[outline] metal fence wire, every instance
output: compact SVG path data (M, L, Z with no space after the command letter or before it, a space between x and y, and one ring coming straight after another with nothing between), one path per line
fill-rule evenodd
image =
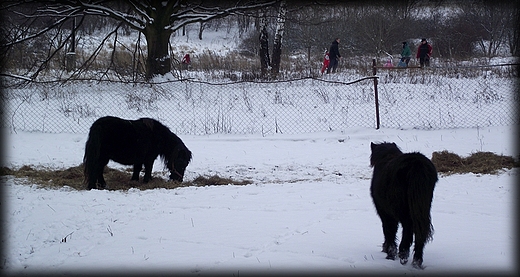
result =
M144 83L85 81L51 82L43 83L32 82L22 87L5 88L1 125L13 131L32 131L58 133L88 133L89 127L97 118L108 115L131 119L146 117L155 118L170 128L174 133L199 135L220 133L233 134L265 134L283 133L288 134L344 130L351 127L364 127L377 128L376 107L379 108L380 128L408 128L431 129L503 125L515 125L519 123L517 110L519 99L515 65L504 65L499 67L462 68L379 69L376 76L360 77L350 81L337 81L345 75L335 75L286 81L259 82L212 83L189 80L166 81L158 83Z
M519 125L518 109L520 96L518 92L518 64L490 66L444 67L418 68L406 70L398 68L378 68L377 74L380 78L378 88L380 107L381 126L389 128L422 128L431 129L477 127L507 125Z

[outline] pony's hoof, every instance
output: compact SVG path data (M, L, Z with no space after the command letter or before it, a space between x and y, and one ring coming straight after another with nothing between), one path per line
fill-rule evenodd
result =
M423 270L425 268L422 264L422 260L416 260L414 259L412 263L412 266L417 269Z
M397 250L395 246L393 245L389 245L385 247L384 246L383 252L386 252L387 254L387 255L386 259L395 260L397 254Z
M408 262L409 254L409 250L404 250L399 252L400 263L403 265L404 265Z

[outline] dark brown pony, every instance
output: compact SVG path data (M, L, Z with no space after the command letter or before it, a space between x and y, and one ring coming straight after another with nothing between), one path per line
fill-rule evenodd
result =
M192 153L184 144L180 138L173 133L165 126L156 120L149 118L143 118L136 120L127 120L115 117L108 116L97 119L91 126L88 139L85 148L85 154L83 159L85 180L88 189L99 188L106 188L106 183L103 177L103 169L110 160L126 165L133 165L133 174L130 180L139 180L139 174L144 164L145 171L143 182L148 182L151 178L151 171L155 160L159 155L164 163L165 168L169 169L171 180L182 182L185 170L192 157Z
M371 186L371 195L378 214L381 219L385 241L381 250L387 254L386 258L394 260L398 253L401 264L406 264L409 256L409 250L415 234L414 255L412 265L417 268L423 269L423 251L425 243L432 239L433 231L430 212L435 184L438 180L436 168L430 160L422 154L417 152L403 154L396 144L387 142L378 144L371 143L370 165L374 168ZM403 228L401 241L397 254L396 237L399 221Z

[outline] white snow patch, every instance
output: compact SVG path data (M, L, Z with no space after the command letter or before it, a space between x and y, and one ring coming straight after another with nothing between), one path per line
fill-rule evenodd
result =
M395 141L404 152L419 151L430 157L433 151L448 150L464 156L477 151L490 151L500 154L518 156L515 147L516 125L475 129L452 129L435 131L353 128L339 132L291 135L218 135L181 137L194 154L193 162L188 166L185 178L190 181L201 174L252 180L253 184L245 186L217 186L146 190L135 188L124 191L76 191L67 187L58 190L42 189L7 176L3 177L5 216L2 221L6 240L3 266L6 273L63 273L100 271L145 272L161 271L206 274L217 272L229 274L244 274L255 272L317 272L388 273L414 275L462 272L512 272L518 268L514 259L516 234L514 224L515 181L518 177L518 169L506 170L497 175L464 174L441 177L435 189L432 216L435 232L433 241L426 245L424 257L425 270L421 271L395 261L386 260L381 248L383 237L380 221L373 206L369 193L372 170L369 166L370 141ZM5 135L5 165L16 168L25 165L67 168L81 163L87 134L51 134L20 132ZM153 170L158 171L162 168L156 164ZM123 167L112 163L108 166Z

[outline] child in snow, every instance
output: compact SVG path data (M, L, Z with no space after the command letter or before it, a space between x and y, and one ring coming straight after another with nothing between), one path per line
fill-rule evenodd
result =
M384 65L384 67L393 67L392 59L389 57L387 61Z
M328 67L330 62L329 53L326 49L325 54L323 64L321 71L321 74L323 74Z
M184 69L186 69L187 70L191 62L191 59L189 54L187 53L183 58L181 61L183 65Z

